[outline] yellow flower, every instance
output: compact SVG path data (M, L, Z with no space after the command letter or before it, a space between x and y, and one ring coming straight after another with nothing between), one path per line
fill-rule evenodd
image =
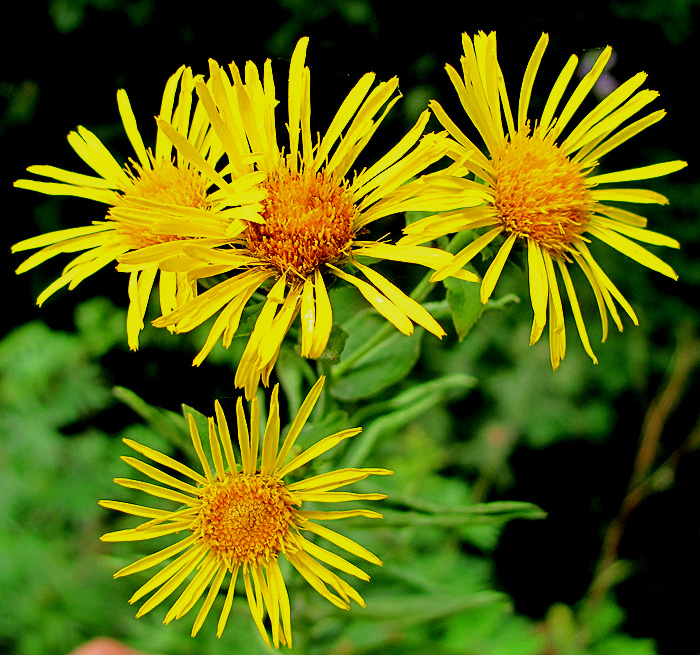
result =
M99 175L93 176L67 171L51 166L29 166L28 172L54 180L50 182L25 179L15 181L15 186L51 195L75 196L100 202L108 206L105 219L87 226L61 230L24 240L12 246L13 252L42 248L21 264L16 272L22 273L59 254L84 251L67 265L60 276L40 294L36 303L40 305L57 290L65 286L72 289L84 279L131 250L137 254L130 266L119 269L129 271L127 330L129 346L136 350L146 308L161 263L180 252L182 239L201 238L203 243L220 244L232 220L219 210L222 206L248 200L245 191L256 179L245 180L236 188L220 180L226 190L210 191L211 184L219 181L199 172L181 157L173 160L172 144L162 130L158 129L155 154L145 148L126 92L120 89L117 94L118 105L124 128L138 159L121 166L93 133L81 126L68 135L68 141L80 158ZM183 66L168 80L163 95L160 114L171 120L177 133L189 142L203 160L214 165L223 154L222 146L212 131L203 108L199 106L192 112L192 92L195 81L191 69ZM175 271L161 270L159 284L161 310L166 314L196 295L196 284L175 267ZM257 191L250 199L259 200L261 194ZM195 224L191 220L194 215L199 219Z
M432 184L440 189L452 188L463 200L463 209L426 218L408 226L399 244L416 245L452 232L485 227L491 228L457 254L452 263L433 275L432 282L446 278L502 234L505 238L481 282L481 300L484 304L490 297L516 240L527 245L530 293L534 316L530 344L537 342L548 319L552 367L556 370L566 351L563 307L554 264L561 275L582 343L589 356L596 362L567 265L576 261L592 287L601 317L603 342L607 336L609 312L620 331L623 327L613 299L617 300L636 325L638 321L632 308L596 262L588 248L591 235L640 263L674 279L678 278L668 265L631 239L655 245L678 247L678 241L645 229L646 218L606 203L610 202L667 203L667 198L650 190L606 186L665 175L683 168L686 162L674 161L609 173L595 173L599 158L666 115L659 110L618 129L657 96L656 91L638 90L647 77L641 72L614 90L575 125L571 119L605 68L612 51L607 47L556 114L578 62L572 55L553 86L540 117L532 127L527 117L534 80L549 38L545 33L541 36L524 74L515 123L496 53L496 35L480 33L472 39L463 34L462 76L450 66L445 67L467 114L486 144L489 156L483 155L434 100L429 106L456 142L449 154L456 162L443 174L434 176ZM470 171L485 184L459 177Z
M373 475L389 475L393 472L382 468L340 469L288 483L283 478L346 439L358 434L362 428L347 429L327 437L286 461L325 384L323 376L307 395L280 448L280 420L277 386L273 389L269 416L261 441L259 405L255 397L250 405L250 425L246 421L241 397L236 406L236 423L241 460L236 462L227 421L218 400L215 405L217 419L209 418L208 441L213 468L209 464L192 414L188 418L193 443L204 475L163 454L125 438L125 444L154 462L185 477L186 482L136 458L122 456L123 460L160 484L117 478L117 484L176 502L179 509L169 511L115 501L99 501L102 506L149 519L138 527L105 534L102 541L137 541L183 532L187 535L174 544L141 559L114 574L118 577L143 571L178 555L139 589L131 599L132 603L155 591L137 613L138 618L161 603L196 572L165 616L165 624L186 614L209 588L193 625L192 637L199 631L228 573L228 589L218 623L217 636L223 633L231 608L237 578L240 571L252 616L268 647L271 643L263 623L265 612L269 616L273 644L292 646L289 598L278 560L283 555L319 594L341 609L349 609L350 600L366 606L357 591L324 564L366 581L370 577L355 565L307 539L303 533L312 533L371 563L381 565L380 559L348 538L317 522L352 517L381 518L381 514L365 509L330 511L304 510L304 502L333 503L360 500L381 500L387 496L376 493L353 493L335 490Z
M267 193L259 208L261 219L248 221L248 227L226 248L185 247L186 255L202 261L190 277L200 277L236 270L236 274L172 313L155 321L156 326L173 326L176 332L187 332L221 310L194 365L201 364L221 336L226 347L230 345L247 302L262 285L272 285L237 370L235 382L250 398L261 376L266 386L281 343L297 315L301 317L301 354L316 359L325 350L333 321L327 286L328 279L339 278L355 286L374 308L405 334L411 334L416 323L439 337L445 333L431 315L383 276L354 258L358 256L420 264L436 270L451 262L452 256L438 249L362 240L360 236L373 221L401 211L416 209L436 211L455 206L452 193L425 194L424 186L406 182L444 155L449 139L431 134L421 137L429 116L427 109L401 141L369 168L351 175L351 167L399 96L396 77L373 88L375 74L365 74L346 97L325 134L314 142L310 125L310 73L304 62L308 38L300 39L290 61L287 126L289 147L278 146L275 115L276 99L270 60L265 63L262 81L256 66L250 61L245 66L245 84L235 63L230 65L231 80L215 61L210 62L210 84L196 83L197 92L226 151L232 179L258 171L265 175L261 187ZM177 148L196 165L195 152L162 121L159 126L171 137ZM342 270L351 262L365 279ZM465 279L477 279L472 273L458 270L454 274Z

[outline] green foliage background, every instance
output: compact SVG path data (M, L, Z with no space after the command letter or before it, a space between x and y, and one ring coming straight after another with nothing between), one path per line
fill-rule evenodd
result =
M541 30L552 38L534 91L542 96L569 55L612 44L618 56L610 74L622 81L643 68L670 116L605 161L608 167L637 166L677 157L690 160L690 169L649 185L670 197L671 206L646 210L652 228L681 240L682 250L662 253L682 278L674 284L601 247L594 254L638 312L641 324L594 346L601 363L593 367L570 327L569 349L560 370L552 374L546 340L528 348L530 312L524 269L517 261L507 266L495 302L482 313L472 287L451 282L428 299L448 334L443 343L425 334L392 337L368 364L337 380L323 420L303 434L307 440L356 424L366 429L341 455L342 464L392 467L396 475L366 483L388 494L383 522L349 521L346 531L386 561L360 589L369 607L341 613L289 575L297 653L417 653L493 655L688 655L700 652L694 621L697 607L687 600L700 582L698 487L699 459L687 437L698 432L698 242L695 112L688 98L688 75L699 58L693 34L698 2L541 2L512 8L436 1L414 13L405 3L358 0L258 2L248 7L202 2L182 8L163 0L55 0L15 5L6 10L6 26L21 37L21 51L4 39L0 86L4 226L1 263L4 295L0 356L0 650L26 655L66 653L92 636L109 635L150 653L264 653L243 598L237 598L225 636L217 641L208 622L195 641L189 638L189 618L163 628L158 609L137 621L128 600L138 580L112 580L112 573L137 556L140 546L103 545L96 537L124 522L96 505L98 498L129 498L110 479L128 474L121 437L129 437L174 454L182 434L181 403L210 415L215 397L233 407L233 368L243 343L216 350L199 370L189 365L204 332L177 336L147 328L138 354L127 351L125 333L126 278L106 270L37 309L32 302L65 262L15 278L10 244L43 231L79 225L100 217L88 201L44 197L10 187L29 164L44 163L80 170L64 136L79 123L93 129L119 156L130 154L116 112L116 88L126 87L146 138L166 78L183 62L204 73L207 58L263 61L272 56L280 90L296 38L309 34L314 126L321 131L357 77L373 69L382 80L399 73L404 97L372 146L379 151L405 131L430 98L438 98L453 116L462 116L442 66L459 59L461 31L498 30L501 64L513 98L528 58ZM654 419L662 437L644 500L626 523L610 589L598 603L588 593L607 528L621 510L640 437ZM332 291L344 359L377 329L376 317L345 287ZM277 373L293 414L316 372L290 348L282 352ZM389 271L407 292L417 283L421 272L402 268ZM596 317L594 299L583 296L584 316ZM389 228L400 231L401 216Z

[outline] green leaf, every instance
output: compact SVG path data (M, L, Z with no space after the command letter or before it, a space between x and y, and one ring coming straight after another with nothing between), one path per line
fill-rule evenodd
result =
M179 447L189 448L190 437L186 423L179 414L165 409L152 406L142 399L131 390L118 386L113 388L113 395L119 400L128 406L144 419L155 432L166 438ZM204 424L206 431L206 420Z
M352 416L352 420L359 425L364 425L366 418L381 414L386 414L392 411L406 407L418 402L430 394L438 393L443 400L448 397L452 399L462 396L477 385L478 381L473 376L457 373L412 386L389 400L384 400L363 406Z
M262 301L245 307L242 313L240 324L233 338L246 337L251 335L254 329L256 321L265 303L266 302Z
M332 306L333 318L334 324L343 325L361 313L367 310L367 302L356 287L350 284L334 278L329 284L328 294Z
M453 514L424 514L416 512L397 512L384 510L384 525L399 526L424 526L447 527L480 526L499 525L512 519L523 518L545 518L544 512L538 516L530 515L522 516L516 513L508 515L485 515L461 513Z
M442 281L447 291L447 300L451 311L454 327L461 342L481 316L484 310L484 306L480 300L480 283L470 282L454 278L448 278Z
M505 594L493 591L482 591L460 597L446 598L444 594L373 596L368 607L371 611L366 615L373 620L391 620L409 624L419 623L452 616L469 609L495 603L507 602L508 598Z
M436 405L444 401L445 397L457 393L464 393L476 384L475 378L462 374L455 374L420 384L410 388L388 401L361 408L352 418L353 424L362 425L362 418L382 413L359 435L351 442L342 466L353 467L360 466L379 438L384 435L394 433L411 421L420 416Z
M327 362L332 365L338 363L344 350L346 342L349 336L348 334L340 325L334 324L332 327L329 340L325 349L319 358L319 360Z
M111 403L111 396L101 370L91 358L80 338L72 333L52 330L40 321L34 321L14 329L0 343L0 405L14 406L18 412L33 417L50 426L66 426L75 421L84 420L93 413L103 409Z
M199 434L205 444L209 441L205 438L208 433L208 417L199 411L184 403L181 404L182 412L185 419L185 424L187 427L187 435L188 449L189 447L189 442L191 438L189 432L188 419L188 415L192 414ZM231 420L228 416L227 418L227 423Z
M523 618L513 614L512 609L506 602L473 608L449 619L443 644L450 652L455 654L474 653L481 655L534 655L545 652L546 642L545 634L538 632L536 625Z
M275 373L280 384L283 395L287 402L288 413L292 417L296 415L304 399L302 387L304 377L302 367L306 363L298 354L286 347L282 347L279 352L277 360L275 364Z
M396 411L379 417L353 441L344 460L344 466L351 467L357 467L361 465L379 438L384 435L394 433L405 425L423 414L441 401L441 395L434 393L423 397L420 401Z
M591 642L597 642L610 635L623 624L625 617L625 611L608 596L602 603L595 605L591 603L583 605L579 617L580 621L586 628L587 632L590 636Z
M422 337L424 332L423 328L417 328L412 336L407 336L397 331L382 341L363 356L341 377L336 378L329 390L334 397L344 401L354 401L370 397L402 379L410 372L419 357ZM344 356L348 358L368 341L387 321L373 313L364 313L346 324L344 328L349 335L345 345Z
M532 520L546 518L547 514L537 506L531 503L516 501L501 501L469 505L444 507L434 503L408 497L399 496L392 494L387 500L390 504L407 506L418 511L392 512L385 513L385 522L389 525L430 525L446 527L469 525L499 525L514 519L525 519Z
M590 655L659 655L654 640L650 639L638 639L625 634L616 634L590 649Z

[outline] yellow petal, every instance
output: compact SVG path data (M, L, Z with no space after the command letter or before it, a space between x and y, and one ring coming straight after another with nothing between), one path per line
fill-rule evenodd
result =
M314 272L313 286L315 295L315 319L313 336L308 356L311 358L319 358L326 348L329 339L333 321L332 312L332 308L326 287L320 270L316 269Z
M227 569L225 565L219 563L219 566L206 598L196 618L190 636L195 637L202 625L212 607L213 603L217 596L226 573Z
M676 248L680 247L679 242L671 237L643 228L641 228L601 216L594 216L590 224L598 225L607 229L613 230L633 239L654 245Z
M668 204L668 199L664 196L656 192L646 189L601 189L597 188L590 191L591 197L597 201L601 200L606 201L610 200L646 204Z
M350 575L352 575L362 580L366 581L370 580L370 576L360 568L348 562L343 558L305 539L302 542L303 549L311 556Z
M371 475L393 475L392 471L386 469L376 468L365 468L361 469L353 468L345 468L332 471L307 478L285 486L289 491L310 490L329 490L345 486L364 479Z
M564 317L561 299L551 256L547 252L543 252L543 259L547 276L547 280L549 292L549 298L550 304L549 308L550 314L550 327L556 333L564 332Z
M546 324L547 318L547 303L549 295L549 288L546 270L541 250L537 242L533 239L528 239L528 264L530 296L534 314L533 325L530 341L530 345L533 345L539 338Z
M512 247L517 237L516 233L511 233L502 245L494 258L485 275L481 284L480 293L480 298L483 305L487 302L491 295L499 278Z
M232 605L233 598L235 593L235 584L239 569L239 564L235 564L231 576L229 583L229 587L218 623L217 628L217 637L220 638L228 619Z
M189 536L178 542L153 554L146 556L127 566L121 569L114 574L115 578L124 576L145 570L154 566L162 562L185 549L194 544L198 537L191 533Z
M315 326L315 313L314 286L310 277L304 281L301 296L301 307L300 311L301 333L301 355L305 357L309 357Z
M310 522L303 527L309 530L345 550L371 563L381 566L382 564L381 560L372 553L352 540L323 526Z
M372 269L361 264L355 260L354 264L368 279L377 288L407 316L416 323L441 339L446 333L440 325L422 305L405 294L397 287L384 277Z
M273 468L277 477L283 477L278 473L284 463L320 396L325 382L325 376L321 376L314 385L305 398L290 427L282 447L277 455Z
M125 456L121 456L120 459L145 475L157 481L194 496L198 496L198 490L197 488L178 479L152 466L133 457Z
M206 478L209 483L213 482L213 479L209 465L203 450L201 439L195 422L194 417L190 412L187 415L191 439Z
M555 112L574 73L578 64L578 58L573 54L569 59L557 78L557 79L550 92L544 107L539 124L544 133L548 132L552 124Z
M678 276L673 269L659 258L638 244L615 232L606 228L589 225L587 232L597 237L612 247L645 266L669 277L677 280Z
M250 567L244 565L243 573L245 590L251 614L260 633L268 647L271 647L270 641L263 623L263 617L261 593L259 587L255 585L255 591L253 591L253 584L251 583L249 571Z
M297 162L300 127L302 97L304 93L304 83L303 79L304 63L307 48L309 40L308 37L302 37L297 43L293 52L290 63L289 78L288 101L288 114L289 120L288 124L290 148L289 152L292 165L296 168Z
M140 163L144 170L151 170L151 163L145 148L142 138L138 129L136 120L131 107L126 91L120 88L117 92L118 107L127 136L132 145Z
M383 316L388 320L400 331L404 334L409 335L413 334L414 329L413 324L403 311L399 308L390 300L370 285L354 276L345 273L336 267L329 264L329 266L335 272L336 276L354 285L371 305Z
M437 282L451 276L469 262L474 256L480 252L504 230L499 226L480 236L455 255L451 263L438 270L430 279L431 282Z
M637 168L620 171L588 177L586 179L586 184L594 184L615 183L655 178L675 172L687 166L687 162L683 161L670 161Z
M281 478L334 447L343 440L355 436L361 432L362 428L353 428L344 430L324 438L298 455L276 473L275 477Z
M279 400L278 402L279 387L278 383L273 389L270 405L269 414L263 438L263 442L261 462L261 475L271 475L273 470L278 448L280 431Z
M191 507L200 505L199 500L191 497L179 492L174 491L149 483L122 478L115 478L114 482L124 487L129 488L136 489L150 495L171 500L179 504L186 505Z
M14 187L30 190L49 195L55 195L81 197L110 205L114 205L118 198L117 194L113 191L106 189L100 189L78 186L71 184L67 184L20 179L14 182Z
M560 260L556 260L562 276L578 330L582 343L586 352L591 358L595 364L599 363L591 347L582 315L573 284L566 265Z
M547 34L543 32L530 58L523 78L520 95L518 110L518 130L524 129L527 123L527 114L534 81L544 52L548 44L549 38Z

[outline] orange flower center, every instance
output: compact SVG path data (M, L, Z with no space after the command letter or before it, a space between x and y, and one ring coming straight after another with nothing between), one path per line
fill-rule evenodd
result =
M357 210L346 187L323 173L297 173L284 170L270 175L263 185L269 195L263 202L264 210L261 215L265 220L264 224L251 223L246 232L248 249L257 257L268 262L281 273L292 274L304 280L324 263L335 263L347 256L354 234L352 227Z
M292 522L294 501L281 482L270 477L259 475L249 476L236 473L227 473L223 481L219 480L202 489L202 502L193 529L207 544L210 549L220 553L230 564L262 564L268 562L285 549Z
M132 179L132 183L120 197L115 207L140 206L133 199L141 199L164 204L201 209L209 209L210 203L206 190L206 185L199 174L193 170L185 167L179 168L170 161L164 161L156 164L153 169L145 169L132 161L132 166L135 172L127 171ZM188 238L178 235L154 233L146 225L126 219L118 213L114 216L111 209L108 215L119 223L117 229L129 247L135 249L166 242Z
M522 238L532 238L553 256L564 256L566 252L588 225L593 203L580 166L568 158L557 145L536 135L528 136L529 129L517 133L506 145L503 151L495 162L496 178L495 206L505 230Z

